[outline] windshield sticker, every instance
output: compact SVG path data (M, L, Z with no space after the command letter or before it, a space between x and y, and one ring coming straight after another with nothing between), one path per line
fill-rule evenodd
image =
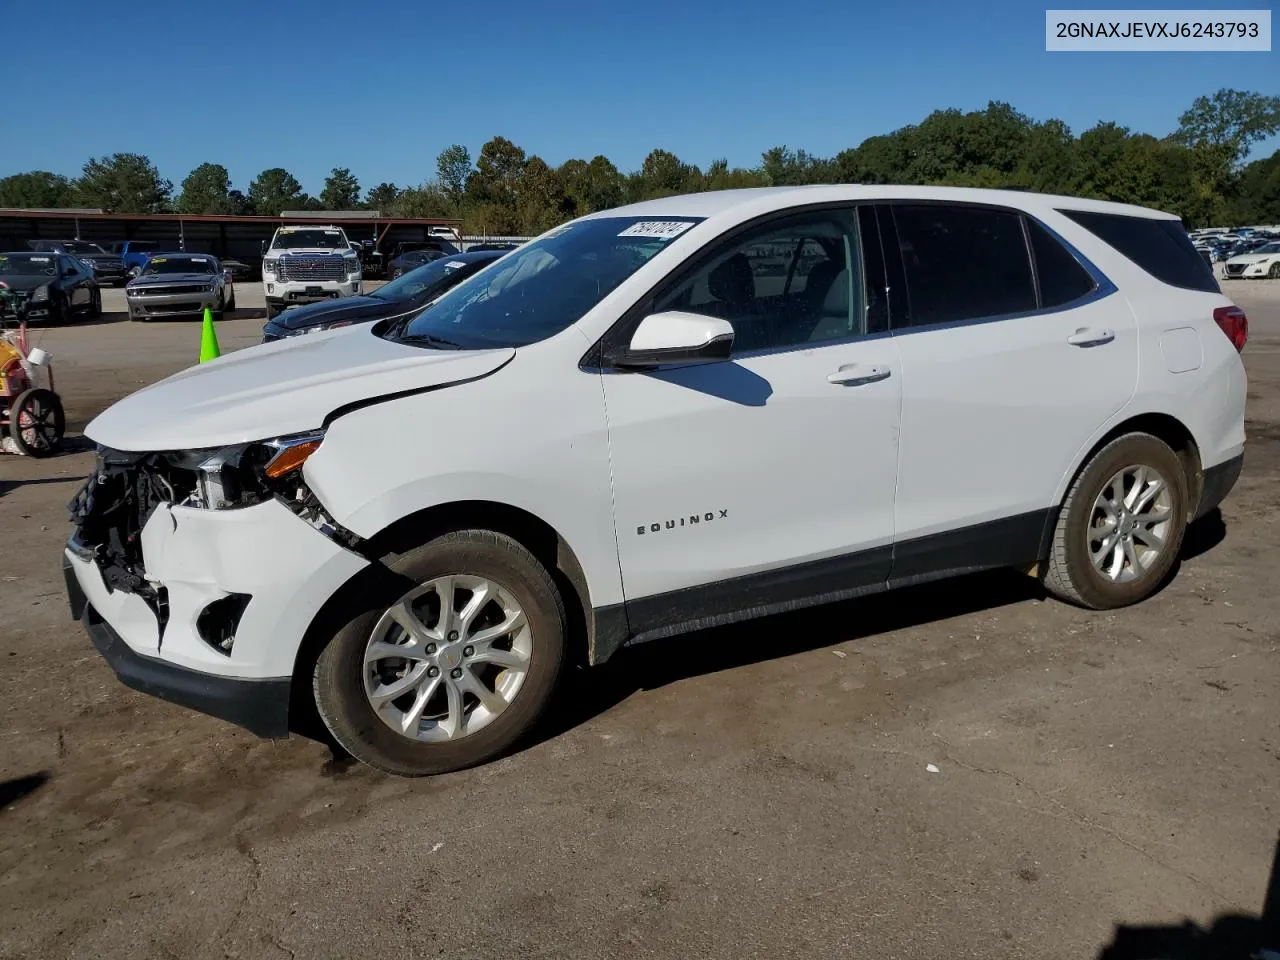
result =
M148 263L163 263L167 262L167 259L162 257L152 257L148 259Z
M203 264L209 262L207 258L201 257L189 257L189 262L195 263L199 263Z
M619 237L642 237L662 239L672 239L694 226L693 222L683 221L643 221L632 225L618 234Z
M37 263L50 263L50 258L46 257L29 257L30 262Z
M466 266L465 262L459 261L450 261L444 264L444 268L460 268Z

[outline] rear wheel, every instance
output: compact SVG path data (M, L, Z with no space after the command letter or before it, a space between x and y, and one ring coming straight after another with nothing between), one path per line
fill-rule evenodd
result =
M386 588L361 592L354 610L321 653L313 674L313 690L319 714L338 743L355 757L375 767L403 776L438 774L484 762L512 746L534 727L554 693L565 655L565 615L562 600L547 570L518 541L491 531L469 530L447 534L390 562Z
M1187 481L1182 464L1170 446L1152 435L1135 432L1118 437L1099 450L1080 473L1066 496L1058 519L1044 583L1049 591L1063 600L1092 609L1111 609L1142 601L1157 589L1172 569L1182 544L1188 517Z
M234 285L231 290L230 296L226 303L224 309L226 313L233 313L236 309L236 303Z

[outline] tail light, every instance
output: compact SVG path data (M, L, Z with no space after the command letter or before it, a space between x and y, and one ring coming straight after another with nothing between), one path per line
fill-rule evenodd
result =
M1248 320L1246 315L1240 307L1232 305L1213 309L1213 319L1226 335L1238 352L1243 350L1248 337Z

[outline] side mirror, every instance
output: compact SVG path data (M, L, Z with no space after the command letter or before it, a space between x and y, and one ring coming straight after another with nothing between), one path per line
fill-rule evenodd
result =
M614 365L625 368L648 368L666 364L697 364L718 362L728 360L731 354L734 335L733 327L727 320L705 315L680 311L666 311L645 317L636 329L627 348L613 360Z

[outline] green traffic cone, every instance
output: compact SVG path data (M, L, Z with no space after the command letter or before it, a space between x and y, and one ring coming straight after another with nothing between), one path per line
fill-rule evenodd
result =
M203 363L219 357L220 351L213 323L212 314L210 308L206 307L203 314L203 325L199 358L199 362Z

